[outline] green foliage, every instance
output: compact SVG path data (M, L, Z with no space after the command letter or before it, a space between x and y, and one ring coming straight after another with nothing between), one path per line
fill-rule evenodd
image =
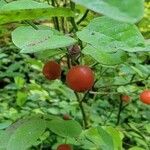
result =
M48 5L49 4L40 3L30 0L24 0L20 1L15 1L8 4L6 4L1 7L0 8L0 24L3 24L11 22L27 20L38 19L48 17L60 16L69 17L74 16L73 12L66 8L53 8Z
M27 99L27 95L28 97L27 93L22 92L18 91L17 93L17 97L16 102L18 106L23 106L25 103Z
M38 118L33 118L20 125L12 135L10 138L10 139L7 146L7 150L25 150L33 145L42 134L44 131L46 127L46 123L45 121Z
M49 149L56 150L58 145L64 143L70 144L74 150L122 150L126 149L133 150L150 150L150 128L149 105L143 104L140 100L139 96L142 91L150 88L150 76L149 54L150 50L149 33L149 3L145 1L145 12L143 12L143 0L83 0L54 0L50 1L40 0L32 1L34 0L12 0L8 1L0 0L0 150L42 150ZM93 70L95 77L95 83L91 90L84 93L77 93L71 90L66 84L66 75L70 67L75 65L87 65ZM61 66L62 73L60 79L53 81L46 80L41 72L45 62L51 60L56 60ZM131 98L129 102L121 101L122 95L127 95ZM69 116L69 120L64 120L65 116Z
M57 49L52 49L50 50L43 50L35 53L36 57L41 60L45 61L47 59L48 61L50 57L51 59L53 57L64 53L65 52L59 49L55 50Z
M108 1L102 0L93 0L95 1L87 0L71 0L86 7L94 11L107 16L116 20L119 20L125 22L134 23L138 21L143 17L144 5L143 0L121 0L123 1L117 0L106 0ZM135 4L136 2L136 6Z
M20 89L24 87L25 83L25 82L24 78L20 77L21 76L16 76L14 79L16 85L18 89ZM20 67L20 65L17 67L16 66L15 64L14 68L16 69L17 68ZM12 72L14 70L13 68ZM10 69L9 68L9 70L10 70Z
M75 43L76 42L73 38L62 35L53 30L48 29L45 27L46 28L45 30L43 26L41 29L37 30L36 30L31 27L25 26L27 27L20 27L16 29L12 33L12 39L15 45L20 48L22 53L29 53L41 51L43 50L54 49L65 47L69 46Z
M112 136L113 143L114 145L114 149L122 149L122 141L123 137L121 137L121 134L119 130L115 128L111 127L106 127L107 132Z
M149 15L150 17L150 4L149 0L147 2L146 1L144 6L145 6L144 16L142 20L138 23L138 25L142 33L146 39L149 39L150 37L150 26L149 25L150 19Z
M95 128L91 128L87 130L84 134L85 139L91 143L91 145L88 145L92 148L105 150L109 150L122 149L122 145L121 140L119 133L116 132L118 131L114 128L109 128L109 132L108 133L106 129L105 131L102 127L99 126ZM111 129L115 134L114 136L112 133L110 135L109 133ZM115 138L113 137L115 136ZM114 138L114 141L113 139Z
M2 123L0 123L0 130L7 128L8 126L12 124L12 121L6 121Z
M30 9L46 8L50 7L49 6L48 4L44 3L39 3L35 1L29 0L25 0L27 1L23 0L21 1L16 1L9 3L7 3L2 7L1 8L2 11L7 11L11 10L11 11L15 10Z
M60 119L61 120L56 119L58 120L53 120L49 122L48 123L48 127L51 131L60 136L65 137L69 137L73 138L71 137L77 138L80 134L82 131L82 129L79 123L73 120L68 120L68 121Z
M0 149L4 150L5 149L6 149L9 138L10 138L8 133L7 133L2 130L1 132L0 130Z
M3 0L0 0L0 7L1 7L7 3Z
M127 58L127 54L123 51L120 51L112 53L108 53L104 51L103 51L100 49L93 47L89 45L87 46L83 49L83 53L87 55L90 55L92 57L98 62L104 65L111 66L120 64L124 62L124 60L125 62Z
M138 46L139 48L139 52L141 47L141 50L144 46L145 48L145 42L143 37L135 25L124 23L110 19L106 17L98 17L100 18L96 18L90 22L88 26L81 31L79 32L77 32L78 37L83 41L102 51L111 52L122 50L130 52L134 52L138 51ZM144 49L147 51L149 51L149 49Z

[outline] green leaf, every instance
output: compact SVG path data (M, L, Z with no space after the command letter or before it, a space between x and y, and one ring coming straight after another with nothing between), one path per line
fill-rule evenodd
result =
M137 91L137 87L135 85L131 85L123 86L120 85L117 89L117 92L121 94L122 93L132 93L130 92L135 93Z
M19 1L13 1L9 3L6 3L1 9L1 11L9 11L12 10L10 11L17 10L30 9L45 8L51 7L46 3L39 3L35 1L31 0L23 0Z
M108 53L103 51L99 49L97 49L89 45L85 47L82 52L86 55L88 55L95 59L98 62L104 65L111 66L117 65L123 63L127 60L127 56L126 52L122 51L120 51L112 53Z
M62 94L63 95L71 101L77 100L76 99L76 97L73 91L64 84L59 80L55 80L53 83L52 82L50 86L49 86L51 90L55 90L56 92L56 90L60 92L60 94Z
M138 21L143 17L144 11L144 1L142 0L71 0L78 4L82 5L94 11L107 16L116 20L124 21L125 22L134 23Z
M0 0L0 8L4 5L7 3L3 0Z
M47 59L48 60L53 57L56 56L57 56L63 53L63 51L59 49L55 50L57 49L52 49L50 50L41 51L36 53L35 54L35 55L37 58L45 61Z
M10 137L10 135L3 130L1 130L0 133L0 149L6 149L7 144Z
M44 131L46 128L46 122L43 120L38 118L34 118L32 119L31 119L27 121L18 127L13 134L10 139L7 146L7 150L25 150L33 145L34 145L34 144L37 140L44 132Z
M131 48L126 49L126 51L133 52L150 52L150 44L145 44L145 47L139 47L141 46L137 47Z
M52 29L48 29L43 27L39 27L39 30L36 30L29 26L21 26L23 27L19 27L12 32L12 38L13 42L16 46L20 48L22 53L30 53L47 50L52 49L56 49L69 46L74 44L77 41L72 38L68 36L61 35L61 34Z
M107 146L105 146L105 150L114 150L114 146L112 137L110 136L108 132L106 132L103 128L99 126L97 129L98 129L99 134L100 134L102 139Z
M50 130L56 134L60 135L58 136L67 137L75 137L75 138L79 136L82 131L82 129L79 123L73 120L68 120L56 119L58 120L53 120L49 122L48 121L48 126Z
M5 131L8 133L9 133L9 135L13 134L19 126L20 126L29 120L31 118L24 118L26 119L21 119L17 121L8 127Z
M70 9L66 8L53 8L47 4L45 3L39 3L35 1L29 0L23 0L21 1L14 1L4 5L1 7L0 8L0 24L2 24L17 21L28 20L37 19L45 17L49 18L50 17L58 16L69 17L74 16L74 14Z
M24 87L25 81L25 79L23 77L17 76L13 78L15 79L14 80L16 85L19 89ZM20 66L19 65L19 67L20 67Z
M5 132L4 130L0 130L0 150L3 149L1 150L6 150L8 143L12 135L19 126L26 121L28 120L26 119L22 119L12 124L7 128L6 128ZM4 123L5 125L9 125L6 123L6 124Z
M145 125L145 127L148 133L150 134L150 123L149 123Z
M112 136L114 147L115 150L121 150L122 148L122 141L121 136L118 130L114 128L109 126L110 127L106 127L107 132Z
M130 67L141 77L144 77L143 72L137 68L133 66Z
M12 124L12 121L7 121L0 123L0 130L3 129L7 128L8 126Z
M23 106L25 103L27 99L28 95L26 92L22 92L18 91L17 94L17 96L16 101L18 106Z
M145 47L145 41L142 35L139 31L137 27L134 25L121 22L113 20L109 18L102 16L104 17L99 17L92 20L87 27L85 27L82 31L78 32L77 33L78 38L83 41L87 43L88 43L94 47L103 50L101 51L112 52L122 50L130 52L144 51L148 51L148 48Z
M88 141L90 141L95 144L96 147L99 147L99 149L106 150L114 150L114 147L112 137L102 128L98 126L99 127L93 128L91 128L87 130L85 136Z

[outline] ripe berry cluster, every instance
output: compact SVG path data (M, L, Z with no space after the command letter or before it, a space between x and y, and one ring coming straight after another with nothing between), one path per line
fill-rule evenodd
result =
M66 82L68 86L69 87L76 92L84 92L89 90L93 87L94 83L94 74L92 70L87 66L83 65L77 65L75 66L74 66L70 69L69 70L66 75ZM48 80L52 80L59 79L61 76L61 65L55 61L49 61L44 65L43 70L43 74ZM141 102L142 102L149 105L150 103L150 90L145 90L140 94L140 98ZM72 147L68 144L62 144L57 147L57 150L72 150ZM128 103L130 100L131 99L130 96L126 95L122 95L121 98L122 101L126 103ZM69 120L72 118L68 115L64 115L63 118L65 120Z
M94 83L94 74L91 69L87 66L81 65L76 65L78 66L73 66L68 72L66 76L66 82L69 87L73 90L77 92L83 92L87 91L91 89ZM46 63L43 68L43 73L45 77L49 80L52 80L59 79L61 75L61 65L54 61L50 61Z
M76 92L84 92L89 90L93 87L94 83L94 74L92 70L87 66L83 65L75 65L77 66L73 66L67 73L66 78L66 82L69 87ZM52 80L59 79L61 75L61 68L60 64L59 64L55 61L49 61L44 65L43 69L43 73L45 77L49 80ZM145 90L140 94L140 98L141 102L142 102L149 105L150 103L150 90ZM130 101L130 97L127 95L122 95L121 99L125 102L129 102Z

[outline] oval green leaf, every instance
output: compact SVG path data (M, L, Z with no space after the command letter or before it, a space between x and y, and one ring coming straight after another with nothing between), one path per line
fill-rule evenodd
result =
M82 129L79 123L73 120L68 120L56 119L58 120L53 120L48 123L48 127L51 131L60 136L65 137L75 137L75 138L79 136L81 134L82 130Z
M43 27L39 27L38 26L39 30L35 30L35 29L29 26L21 26L23 27L19 27L12 32L12 40L15 45L20 48L22 53L30 53L42 51L52 49L56 49L69 46L74 44L77 41L72 38L68 36L62 35L58 32L52 29L48 29Z
M25 150L33 145L34 145L37 140L43 133L46 128L46 122L43 120L39 118L35 118L31 119L20 125L14 132L9 141L7 146L7 150Z
M82 31L78 32L77 33L78 38L83 41L90 44L91 45L96 48L103 50L103 51L112 52L120 50L122 50L130 52L144 51L148 51L148 48L146 48L145 42L144 38L136 26L131 24L121 22L102 16L104 17L99 17L92 20L87 27L85 27Z
M85 47L82 52L86 55L89 55L90 56L98 62L104 65L111 66L118 65L123 63L127 60L127 56L126 52L122 51L121 50L113 53L109 53L105 52L100 49L97 49L89 45Z
M143 17L144 13L144 0L71 0L78 4L82 5L96 12L107 16L116 20L117 20L130 23L134 23L138 21Z
M49 18L50 17L58 16L61 17L61 16L66 17L73 17L74 15L74 14L70 9L66 8L54 8L49 5L46 3L41 3L31 0L24 0L20 1L14 1L7 4L5 4L1 7L0 8L0 24L3 24L11 22L27 20L38 19L45 17Z
M92 142L95 146L95 148L101 149L104 150L114 150L114 146L112 137L110 136L108 132L103 129L103 128L99 126L97 127L88 129L85 133L85 136L88 141Z

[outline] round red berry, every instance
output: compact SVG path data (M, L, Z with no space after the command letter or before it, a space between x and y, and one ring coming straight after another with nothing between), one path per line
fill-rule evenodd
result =
M150 90L147 90L143 91L140 95L140 99L143 103L148 104L150 104Z
M54 80L60 78L61 74L61 68L59 64L55 61L50 61L46 63L43 68L43 75L49 80Z
M129 102L130 101L130 97L127 95L122 95L121 99L125 102Z
M79 66L75 66L71 68L67 74L66 79L66 81L69 87L73 90L77 92L84 92L91 89L94 84L94 75L91 69L87 66L77 65Z

